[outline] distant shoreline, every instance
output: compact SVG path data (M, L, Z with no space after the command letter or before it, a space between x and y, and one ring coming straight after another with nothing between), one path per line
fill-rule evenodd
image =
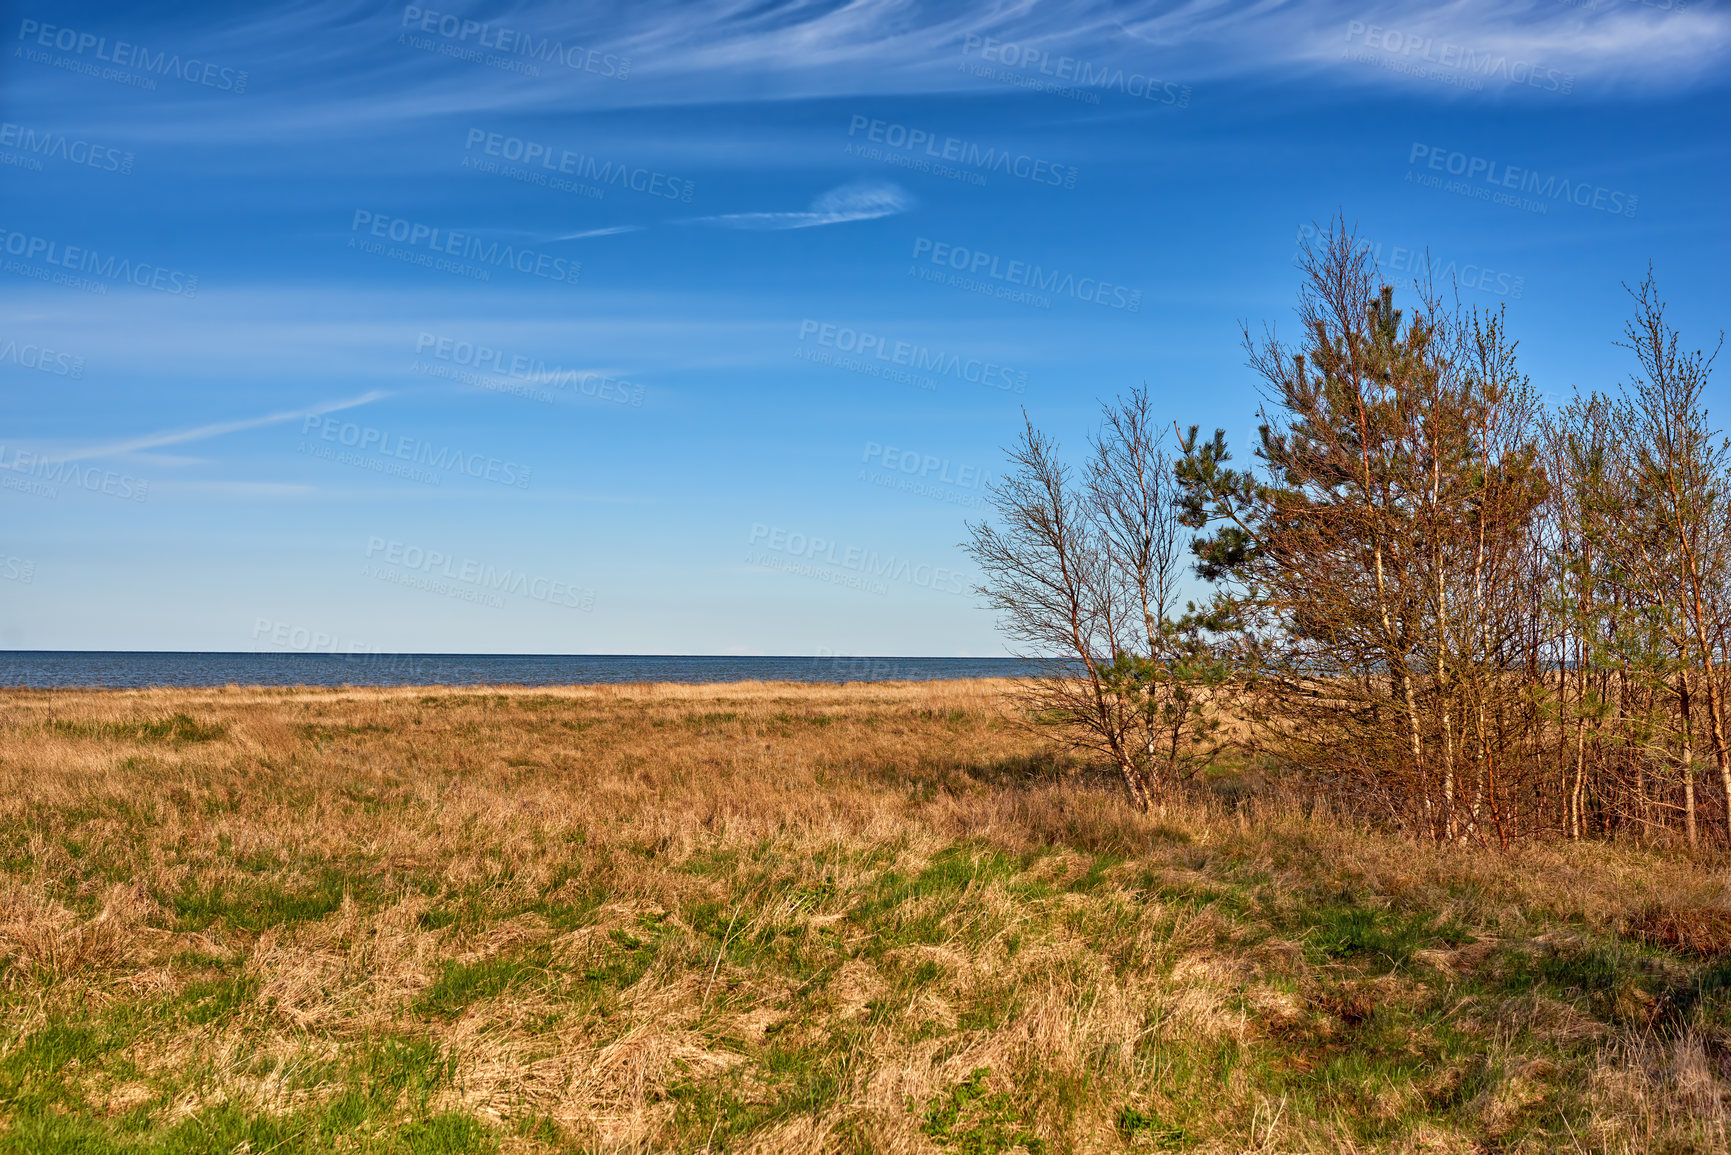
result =
M21 689L129 689L239 686L332 688L340 686L574 686L604 684L676 683L693 685L744 682L826 683L967 680L1024 676L1044 667L1041 663L1012 658L869 656L589 655L406 653L340 653L316 651L78 651L0 650L0 686Z

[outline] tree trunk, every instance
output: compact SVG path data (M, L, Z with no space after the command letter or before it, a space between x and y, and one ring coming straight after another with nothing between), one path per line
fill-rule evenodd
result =
M1682 718L1681 767L1684 775L1686 836L1691 851L1698 849L1698 839L1695 776L1693 757L1690 712L1691 706L1687 674L1680 674L1678 690L1679 706Z

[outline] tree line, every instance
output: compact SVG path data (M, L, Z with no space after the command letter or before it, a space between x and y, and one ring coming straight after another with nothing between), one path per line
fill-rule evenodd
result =
M1731 843L1731 444L1711 424L1704 399L1715 354L1683 349L1650 274L1636 288L1621 346L1632 374L1624 387L1545 407L1520 368L1502 310L1461 309L1423 282L1400 308L1366 248L1337 222L1303 256L1297 340L1243 336L1263 396L1252 464L1236 465L1224 430L1207 437L1157 416L1145 387L1107 404L1084 459L1073 466L1051 437L1027 422L989 499L996 516L969 528L983 596L1024 653L1052 663L1021 689L1030 718L1115 765L1132 802L1143 809L1183 788L1222 756L1249 761L1429 840L1507 844L1520 838L1651 836Z

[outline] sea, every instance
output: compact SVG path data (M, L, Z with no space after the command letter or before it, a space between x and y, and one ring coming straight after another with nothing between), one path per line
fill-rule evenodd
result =
M356 654L286 652L6 651L0 651L0 686L39 688L114 688L242 686L561 685L664 682L691 683L762 681L830 683L1026 677L1044 670L1046 663L1016 658L591 655Z

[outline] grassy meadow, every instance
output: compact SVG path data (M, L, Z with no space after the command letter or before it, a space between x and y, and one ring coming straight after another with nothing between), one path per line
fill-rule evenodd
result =
M1731 1051L1731 893L1724 864L1606 844L1443 850L1363 828L1235 772L1161 813L1135 814L1110 781L1013 724L1001 684L878 685L82 692L0 691L0 1152L310 1152L1401 1152L1726 1150Z

